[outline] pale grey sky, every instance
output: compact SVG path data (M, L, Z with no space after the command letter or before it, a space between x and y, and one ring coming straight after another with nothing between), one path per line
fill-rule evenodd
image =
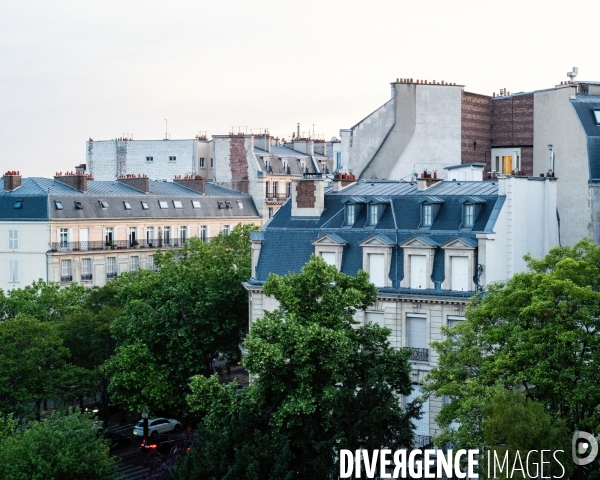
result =
M398 0L302 0L122 1L0 1L0 170L20 170L24 176L49 176L85 161L85 141L89 136L100 141L132 133L135 139L162 139L167 117L171 138L193 138L200 130L213 134L229 133L231 126L268 127L273 134L288 137L300 121L303 132L312 129L329 139L370 113L389 98L389 83L400 76L465 84L468 91L489 94L505 86L511 92L547 88L567 79L565 72L578 65L579 79L600 80L598 21L599 0L559 1L430 0L421 2Z

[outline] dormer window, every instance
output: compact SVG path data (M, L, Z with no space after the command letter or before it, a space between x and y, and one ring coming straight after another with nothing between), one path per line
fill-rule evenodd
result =
M123 201L124 207L126 210L130 210L131 208L130 202L126 201Z
M433 217L433 205L429 204L426 204L422 206L422 226L430 226L432 225Z
M600 125L600 109L594 109L594 114L595 120L597 125Z
M81 210L83 209L82 202L80 201L75 201L75 205L76 209Z
M22 206L22 200L18 199L20 200L16 200L14 206L15 209L20 209Z
M466 204L463 208L463 227L473 227L474 223L475 211L475 205L471 204Z
M109 205L108 204L106 201L103 201L99 200L99 202L101 206L102 209L107 209Z
M345 211L346 213L345 224L350 226L354 224L355 220L355 215L356 209L355 205L351 204L350 205L346 205Z
M368 225L371 226L375 226L378 222L378 209L379 205L375 204L371 204L369 205L368 214Z
M55 205L56 209L61 210L63 210L63 207L62 202L58 201L55 201Z

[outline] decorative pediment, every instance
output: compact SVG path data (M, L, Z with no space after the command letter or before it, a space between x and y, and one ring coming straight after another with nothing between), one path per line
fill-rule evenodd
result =
M396 243L386 236L381 234L370 237L366 241L362 242L359 246L364 247L391 247Z
M428 237L422 236L418 236L412 238L400 245L401 247L406 248L434 248L440 245L435 241Z
M448 249L473 249L477 247L479 243L475 240L467 237L458 237L446 243L441 248Z
M314 246L321 246L325 245L342 246L348 244L344 239L339 236L335 234L327 234L322 236L311 244Z

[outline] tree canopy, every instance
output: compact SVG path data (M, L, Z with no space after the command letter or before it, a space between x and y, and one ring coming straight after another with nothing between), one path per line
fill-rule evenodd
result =
M283 277L271 275L264 286L264 292L279 301L279 308L256 321L245 341L247 352L244 363L255 381L240 395L233 386L220 386L215 378L193 377L188 401L192 409L208 413L199 430L199 444L179 467L178 478L247 478L252 479L327 478L336 472L335 456L339 449L380 448L384 445L392 449L410 446L413 438L411 421L418 413L418 405L410 405L405 412L399 404L398 396L411 393L410 368L407 351L394 350L387 340L390 330L374 325L360 325L352 318L358 309L364 310L375 303L378 293L362 270L355 278L343 274L313 255L301 272Z
M572 247L554 248L544 259L536 260L526 256L530 272L516 274L505 284L490 285L488 294L472 299L466 313L466 320L448 331L445 339L431 345L440 354L439 367L431 372L427 387L428 391L447 396L451 401L443 407L438 419L444 430L437 442L450 440L463 447L482 446L485 442L482 421L484 408L498 390L522 390L527 398L540 403L557 418L563 419L570 431L599 432L600 425L600 248L587 239ZM576 471L573 478L582 478L598 467L597 463ZM452 422L458 422L458 429L452 428Z

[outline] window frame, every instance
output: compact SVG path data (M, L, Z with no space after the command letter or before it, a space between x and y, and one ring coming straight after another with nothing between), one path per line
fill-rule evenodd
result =
M175 162L177 161L177 157L175 156L170 156L168 158L170 163L171 162Z
M168 202L163 200L159 200L158 202L159 204L159 208L162 209L168 209Z
M180 200L173 200L173 205L175 209L182 209L183 207L182 201Z
M16 199L13 207L14 209L18 209L22 208L23 200L21 199Z
M146 162L152 162L154 161L153 156L146 156Z
M354 204L346 204L345 213L345 225L350 226L354 225L354 224L356 220L356 205Z
M8 271L9 275L8 283L19 283L19 260L17 259L9 259L9 267Z
M421 225L425 227L429 227L432 226L433 220L433 206L434 205L426 203L422 205L422 220Z
M373 203L368 205L368 211L367 226L371 227L375 227L377 225L379 218L379 204Z
M131 205L129 201L123 201L124 206L125 210L131 210Z
M462 228L473 228L475 221L475 204L463 204L463 217Z
M8 230L9 236L9 244L8 249L11 250L19 250L19 230L17 229L10 229ZM16 237L15 235L16 232ZM12 234L12 239L11 237Z
M142 209L144 210L148 210L149 208L148 202L144 201L141 201Z
M192 200L192 205L194 209L197 209L201 208L201 204L199 200Z
M204 157L200 157L199 160L199 168L206 168L205 165L205 159Z
M55 200L54 202L55 204L55 208L58 210L63 210L64 208L62 201Z

